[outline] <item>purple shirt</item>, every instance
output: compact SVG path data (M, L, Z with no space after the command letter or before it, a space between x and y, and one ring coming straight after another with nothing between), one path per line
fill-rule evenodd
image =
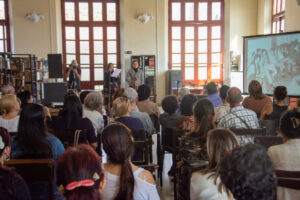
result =
M220 97L217 93L209 95L206 97L211 103L212 103L214 108L223 103Z

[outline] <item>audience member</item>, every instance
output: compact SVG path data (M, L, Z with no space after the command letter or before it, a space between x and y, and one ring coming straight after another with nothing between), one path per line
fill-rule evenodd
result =
M239 143L237 138L233 132L227 129L215 129L208 132L207 139L207 151L209 159L208 166L203 170L193 173L191 180L190 195L190 200L199 200L197 199L206 200L217 200L221 199L223 200L232 199L232 195L228 195L224 190L223 192L224 187L220 180L220 178L217 173L219 171L221 159L229 152L233 149L239 146Z
M91 91L85 90L86 91L81 91L79 97L82 104L84 104L84 101L86 97L90 92L91 94Z
M86 130L87 132L87 136L88 142L94 147L98 146L97 145L97 140L95 134L95 130L91 121L87 118L83 118L83 114L82 116L83 110L82 105L78 97L74 95L70 95L65 98L63 108L60 114L60 116L51 120L47 120L48 126L52 131L74 130ZM81 142L83 141L78 141Z
M17 159L52 158L55 163L64 150L62 143L55 137L47 134L45 124L45 116L43 107L37 104L27 104L22 110L20 115L20 119L17 134L15 138L12 142L11 149L11 159ZM33 183L28 183L31 195L33 199L43 199L47 198L49 193L47 184ZM55 199L63 199L59 194L57 188L53 182L54 186L54 193Z
M90 92L86 97L84 101L83 112L83 117L85 117L89 119L91 121L96 132L96 136L101 133L104 127L104 121L103 117L100 112L102 111L103 98L101 93L99 92Z
M21 108L22 108L29 103L33 103L33 99L31 94L30 92L26 90L27 91L19 92L17 95L17 97L20 99L21 103Z
M15 93L15 88L13 86L9 85L4 85L1 90L2 93L2 97L8 94L10 94L14 95Z
M75 148L73 147L68 148L60 157L57 163L57 171L56 169L57 180L56 182L62 195L68 200L84 200L86 199L101 200L101 191L103 190L105 181L105 176L102 172L101 166L101 162L100 158L94 150L90 146L82 144Z
M248 88L249 96L245 98L242 104L245 108L252 110L256 113L258 117L259 117L261 113L264 106L269 103L273 103L272 102L271 98L263 94L261 85L258 81L254 80L252 80L249 84Z
M150 86L144 85L140 85L138 88L137 92L138 92L138 100L137 106L140 112L145 112L149 114L149 115L154 114L158 117L160 116L160 112L158 107L156 103L154 103L151 101L149 99L151 91L149 87Z
M152 134L154 129L153 126L153 124L150 117L147 113L143 112L140 112L137 107L136 102L137 104L138 95L136 91L132 88L126 88L124 92L124 96L125 96L130 100L131 104L131 109L130 116L141 120L145 129L145 130L148 134Z
M178 94L178 101L181 102L183 97L188 94L190 94L190 90L187 88L183 87L179 89Z
M274 90L273 97L274 103L272 104L266 104L263 109L260 116L260 120L279 120L281 115L287 110L290 109L288 105L286 105L285 100L285 99L287 96L287 90L285 86L277 86Z
M208 159L206 144L206 140L208 131L214 128L215 119L215 115L213 105L209 100L205 99L201 99L194 105L193 112L195 119L195 126L194 131L187 134L181 137L180 140L179 156L183 163L195 165L199 164L203 164L203 161L207 161Z
M134 118L135 117L130 117L131 108L130 104L130 100L126 97L119 97L113 101L113 112L116 119L116 121L120 122L127 126L130 129L134 131L138 131L143 130L144 137L146 136L145 130L143 124L140 119ZM143 136L141 136L141 138L134 138L137 140L141 140L139 139L143 138Z
M268 151L268 155L269 155L273 164L274 168L279 170L296 171L300 171L300 114L299 110L295 109L294 110L288 111L282 115L280 122L280 132L283 139L284 143L280 145L271 146ZM279 200L294 199L300 199L300 191L298 190L291 189L279 187L277 189L277 194L276 198Z
M186 131L184 132L189 132L194 130L195 120L193 114L193 106L194 104L197 100L196 96L192 94L188 94L183 97L180 107L180 112L183 117L178 120L177 123L176 127L181 130Z
M258 145L254 144L247 144L247 145L234 149L231 154L227 155L221 162L219 172L221 181L226 187L233 195L234 199L239 200L268 200L273 199L275 193L275 189L276 183L274 176L274 170L271 162L264 148Z
M134 152L134 146L133 139L128 128L120 124L111 124L103 130L102 137L103 146L104 150L107 154L108 158L108 162L102 166L106 176L106 185L103 190L102 195L103 199L108 200L120 199L129 200L137 199L152 200L156 200L160 199L156 187L155 182L151 173L131 163L131 158Z
M210 82L206 85L205 89L208 95L206 98L213 104L214 108L223 103L222 102L222 101L220 97L217 92L217 86L214 82Z
M219 105L216 108L215 106L216 122L217 124L221 118L225 115L229 113L230 109L230 106L228 102L227 101L227 93L230 87L226 85L224 85L220 88L219 93L219 94L221 98L223 103Z
M240 104L243 99L240 89L236 88L237 87L233 87L228 90L228 95L227 100L230 105L231 110L230 111L230 112L221 118L218 124L218 127L227 128L243 128L254 129L259 127L259 125L257 117L255 113L251 110L249 110L245 108L241 105Z
M178 108L178 102L176 97L172 95L170 96L168 96L163 99L161 104L164 111L164 113L160 115L159 121L160 119L160 124L162 125L162 129L172 128L176 127L177 120L181 118L183 116L178 112L176 112Z
M0 99L0 107L2 115L1 117L0 115L0 126L5 128L10 132L17 132L18 128L19 118L20 104L15 95L11 94L7 94Z
M7 167L4 165L4 161L8 158L9 158L10 152L11 139L9 134L7 130L1 127L0 128L0 193L1 199L10 200L30 200L31 198L29 191L25 182L20 176L16 174L12 168Z

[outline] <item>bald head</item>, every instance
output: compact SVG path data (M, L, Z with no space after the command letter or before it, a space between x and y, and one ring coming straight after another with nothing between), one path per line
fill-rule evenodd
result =
M240 89L235 87L231 87L228 91L227 98L227 100L230 105L239 104L242 100L243 99L242 96Z

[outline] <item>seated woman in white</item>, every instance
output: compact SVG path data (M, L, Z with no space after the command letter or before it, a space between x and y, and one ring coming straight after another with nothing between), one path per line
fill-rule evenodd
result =
M0 99L0 106L2 114L2 116L0 116L0 127L3 127L9 131L7 132L17 132L18 128L19 118L20 104L15 95L11 94L7 94Z
M239 146L239 143L237 138L233 132L227 129L214 129L208 132L207 139L207 150L209 159L209 163L207 167L203 170L197 171L192 174L190 191L190 200L229 200L233 199L232 195L227 193L224 186L221 182L219 177L217 174L222 157L226 156L232 149Z
M268 154L273 164L274 168L279 170L294 171L300 171L300 111L296 109L288 111L283 114L280 120L280 132L284 143L279 145L271 146L268 150ZM300 191L292 189L277 187L277 197L276 195L277 200L300 199Z
M89 119L92 123L96 132L96 136L100 133L101 133L104 127L104 122L103 117L100 113L102 110L103 98L101 93L99 92L91 92L86 96L84 100L83 113L83 117L85 117Z
M130 131L126 126L120 123L115 123L108 126L103 130L102 135L102 140L104 151L106 152L108 159L108 163L103 165L103 169L106 176L106 184L102 192L102 198L106 200L122 199L131 200L159 200L159 198L155 183L152 174L149 172L132 164L131 159L134 149L133 137L131 136Z

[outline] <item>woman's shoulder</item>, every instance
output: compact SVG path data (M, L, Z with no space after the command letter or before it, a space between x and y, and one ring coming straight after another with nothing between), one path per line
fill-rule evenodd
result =
M148 171L141 168L139 168L140 170L138 174L137 173L137 177L145 182L150 184L155 185L155 182L152 174L150 174L152 173Z

